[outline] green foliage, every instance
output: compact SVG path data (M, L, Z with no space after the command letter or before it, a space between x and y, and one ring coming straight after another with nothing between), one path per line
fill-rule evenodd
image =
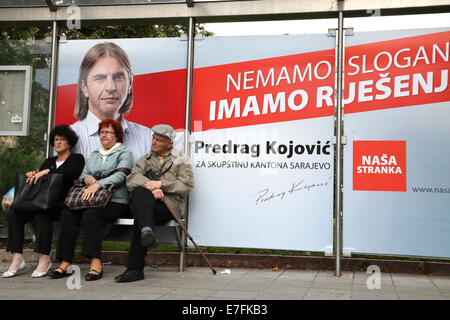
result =
M40 155L33 151L27 153L21 148L10 148L4 147L0 149L0 191L2 195L8 191L15 183L15 173L24 173L29 171L38 169L44 160L44 156Z
M49 91L33 80L32 95L32 99L30 123L29 132L28 136L23 136L17 137L17 149L26 154L32 152L36 153L40 157L44 157L46 143L44 140L44 133L47 133L48 117Z
M169 37L179 37L188 30L186 25L156 25L142 24L99 26L83 26L82 22L80 30L74 29L61 28L60 32L69 40L78 39L106 39L129 38L146 38ZM52 30L50 26L39 28L35 27L15 28L6 28L0 32L0 40L14 40L37 39L44 39L51 36ZM207 31L203 25L197 23L196 28L196 33L206 36L213 36L212 32Z
M0 40L15 40L38 39L45 39L46 36L50 36L52 29L50 25L46 27L18 27L8 28L2 27L2 31L0 33Z
M73 29L64 29L60 32L65 35L67 39L104 39L127 38L147 38L170 37L179 37L188 30L185 25L157 25L135 24L133 25L120 25L83 27L79 30ZM196 25L196 32L205 36L211 36L213 33L206 31L203 25Z
M98 27L94 26L90 27L84 27L80 30L72 29L66 29L60 31L64 34L67 39L103 39L126 38L143 38L166 37L179 37L183 31L184 26L176 25L114 25L110 26L106 26Z

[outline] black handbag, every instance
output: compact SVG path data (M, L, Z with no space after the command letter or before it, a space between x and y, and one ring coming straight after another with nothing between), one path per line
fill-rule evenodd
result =
M30 184L26 182L27 176L23 174L16 174L15 194L12 208L21 211L39 211L51 209L56 206L61 197L61 193L63 188L63 174L59 173L54 173L43 176L35 183Z

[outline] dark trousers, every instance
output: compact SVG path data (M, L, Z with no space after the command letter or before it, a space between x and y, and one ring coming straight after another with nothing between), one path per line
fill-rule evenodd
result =
M135 269L142 270L145 265L145 258L147 251L147 247L142 247L141 242L141 229L146 226L150 226L154 230L155 225L162 225L173 219L173 217L164 203L160 200L156 200L151 191L143 187L136 187L131 194L131 208L134 219L134 228L126 265L130 269Z
M83 210L76 210L64 209L61 213L61 225L56 254L56 258L60 261L64 261L72 263L76 245L76 241L79 233L79 227L82 227L84 237L82 243L82 249L81 254L89 258L96 258L101 259L102 245L103 238L105 237L103 227L112 223L121 216L126 216L129 211L129 206L121 203L109 202L105 208L91 208Z
M52 222L58 218L58 210L52 209L44 211L32 212L18 211L10 208L7 214L8 240L7 251L14 253L23 253L24 229L25 224L31 222L32 226L35 231L36 240L35 244L34 251L41 254L49 255L51 251L52 238L53 234L53 227Z

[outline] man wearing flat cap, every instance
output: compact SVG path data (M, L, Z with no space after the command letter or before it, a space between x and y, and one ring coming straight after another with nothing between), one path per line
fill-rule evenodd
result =
M131 196L131 207L134 218L134 229L126 265L126 271L115 278L116 282L129 282L144 279L145 256L148 248L153 248L157 246L154 230L155 226L164 224L173 219L172 213L181 218L184 211L186 199L190 190L194 187L194 182L192 168L188 157L173 148L173 142L176 136L176 132L170 125L160 124L152 128L153 133L151 152L138 159L130 175L127 176L127 186Z

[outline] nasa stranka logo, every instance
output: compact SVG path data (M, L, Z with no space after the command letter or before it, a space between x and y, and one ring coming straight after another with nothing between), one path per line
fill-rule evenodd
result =
M353 141L353 190L370 191L406 191L406 141Z

